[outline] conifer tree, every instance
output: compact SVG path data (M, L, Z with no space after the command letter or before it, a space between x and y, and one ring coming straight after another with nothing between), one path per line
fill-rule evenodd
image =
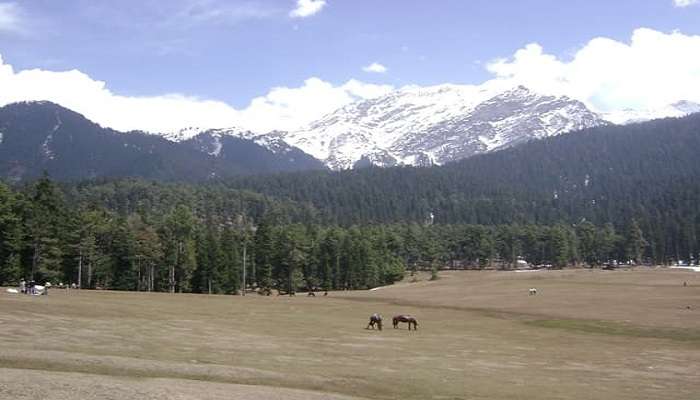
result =
M625 253L628 259L635 262L637 264L641 264L643 260L643 254L644 250L648 244L643 235L643 233L636 219L633 218L628 225L626 234Z
M61 266L63 253L61 243L64 238L62 229L64 208L61 195L46 173L34 186L33 194L29 203L25 210L26 214L24 218L25 224L24 229L28 237L28 244L31 260L29 275L29 279L40 281L46 280L50 281L61 277Z
M22 276L21 263L22 230L20 217L17 213L19 205L15 194L4 184L0 183L0 285L14 284L18 283Z

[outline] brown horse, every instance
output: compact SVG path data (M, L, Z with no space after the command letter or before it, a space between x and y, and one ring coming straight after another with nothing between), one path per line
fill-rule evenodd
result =
M377 326L378 330L382 331L382 318L380 314L374 313L370 318L368 325L366 329L370 329L370 328L374 329L375 325Z
M418 325L417 321L413 316L407 315L399 315L393 317L393 326L395 329L398 328L398 323L403 322L408 323L408 329L410 332L411 328L411 325L413 325L414 330L417 330L417 325Z

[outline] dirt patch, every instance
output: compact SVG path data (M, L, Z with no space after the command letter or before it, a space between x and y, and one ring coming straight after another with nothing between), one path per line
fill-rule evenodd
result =
M0 398L20 400L24 399L71 400L109 399L113 400L130 399L197 400L201 399L220 400L268 399L273 400L351 400L360 398L318 392L262 386L215 383L178 379L114 377L88 374L21 370L0 368Z

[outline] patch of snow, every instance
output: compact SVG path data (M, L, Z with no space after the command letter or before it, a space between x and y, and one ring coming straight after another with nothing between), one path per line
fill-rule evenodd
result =
M368 290L370 291L374 291L384 289L392 286L381 286L379 287L375 287Z
M53 128L51 133L55 133L62 125L62 121L58 112L56 112L56 123Z
M62 125L62 121L58 112L58 110L55 115L56 117L56 122L51 131L47 136L41 146L42 153L46 159L52 160L55 158L55 154L50 147L53 140L54 134L60 129Z
M195 136L207 130L197 127L187 127L177 131L171 132L167 132L159 135L172 142L179 142L190 139Z
M54 160L55 156L54 152L51 150L50 145L53 140L53 133L50 133L46 138L42 144L41 147L42 153L44 157L50 160Z
M668 268L673 269L691 270L695 272L700 272L700 266L673 266Z
M207 154L214 156L214 157L218 157L220 154L223 146L221 142L221 136L219 135L215 135L213 144L214 148Z
M479 140L486 146L486 151L491 151L500 147L504 145L502 136L496 136L492 138L491 138L484 136L479 136Z
M674 118L683 117L695 113L700 112L700 104L688 101L681 101L662 107L654 109L627 109L603 113L604 118L613 123L621 125L647 121L655 119L668 118Z

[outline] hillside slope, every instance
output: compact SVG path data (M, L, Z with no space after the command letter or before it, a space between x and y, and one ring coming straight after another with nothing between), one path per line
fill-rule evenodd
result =
M210 148L215 137L203 135L183 143L171 142L159 136L136 132L123 133L104 128L88 120L79 114L55 104L47 102L15 103L0 109L0 177L14 182L38 177L44 170L57 179L87 179L101 177L137 177L166 180L200 180L244 174L302 170L325 168L321 163L297 149L291 147L275 152L249 139L228 138L217 143L220 153L213 154Z

